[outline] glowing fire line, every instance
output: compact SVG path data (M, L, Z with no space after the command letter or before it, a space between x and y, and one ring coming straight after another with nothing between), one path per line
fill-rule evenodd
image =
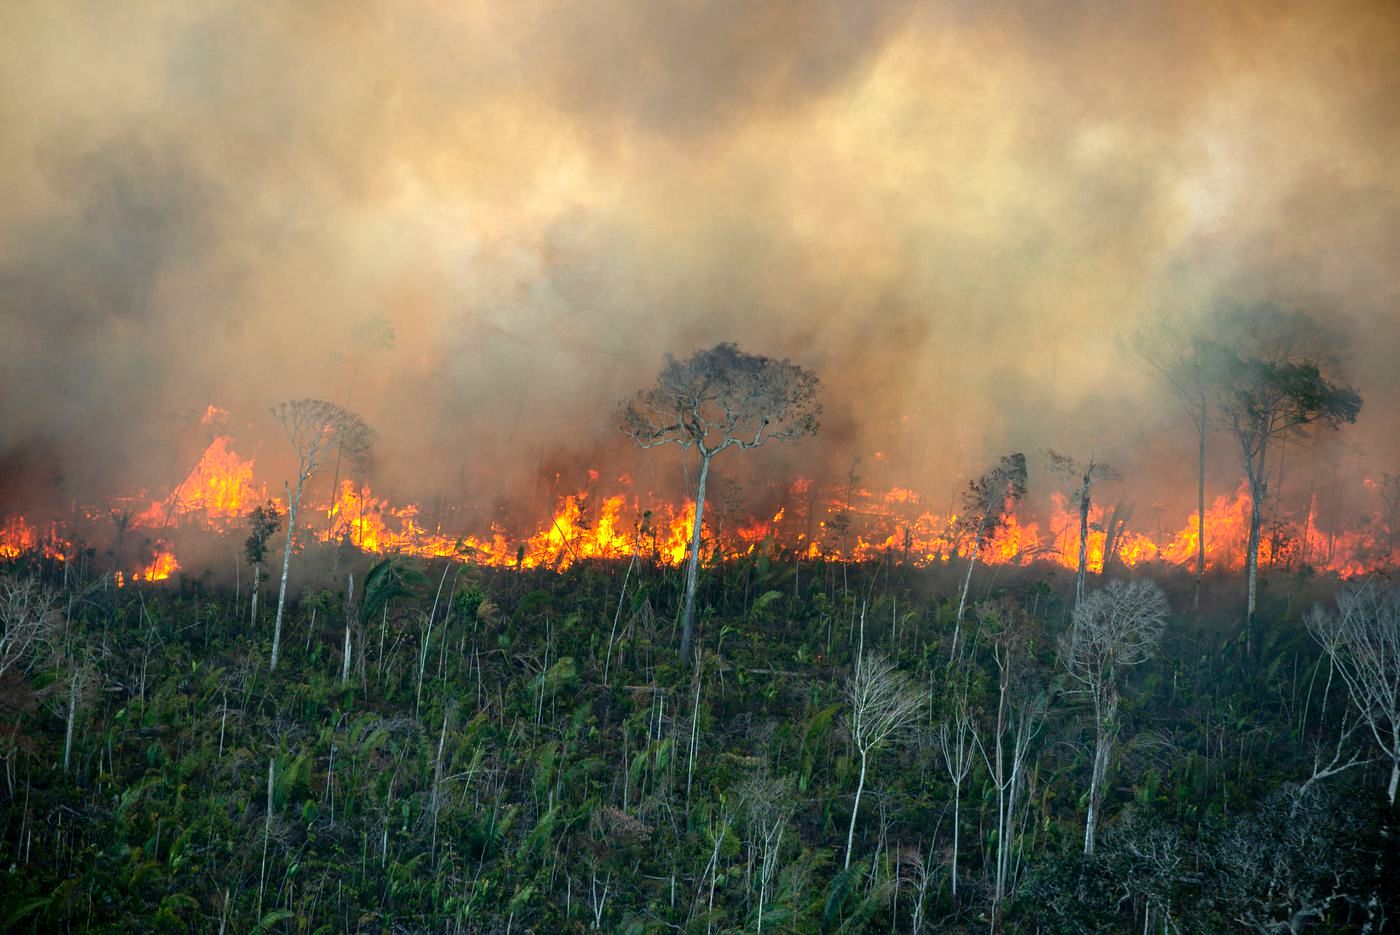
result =
M693 503L661 504L647 510L635 493L600 495L582 492L561 497L553 517L523 537L494 524L486 533L456 536L423 526L417 505L398 506L349 479L341 481L333 499L301 512L299 537L350 545L366 553L451 558L490 566L564 569L581 560L626 558L636 553L675 566L688 556ZM760 550L812 560L865 561L891 556L920 566L966 556L972 544L954 516L921 511L918 493L898 487L882 494L852 490L849 504L840 498L812 500L810 480L797 479L772 519L739 524L715 508L708 510L704 543L706 557L735 558ZM171 577L180 567L167 537L170 530L191 524L226 534L242 531L248 510L268 499L266 486L255 481L253 460L239 458L226 435L214 438L188 476L166 497L125 513L126 528L158 532L153 554L140 566L123 570L126 580L158 581ZM1317 569L1351 575L1398 562L1400 551L1378 517L1361 529L1340 533L1318 529L1315 502L1301 521L1287 517L1265 524L1260 565L1291 567L1307 562ZM1050 560L1072 570L1078 563L1079 518L1077 510L1058 494L1053 498L1046 528L1013 513L984 546L980 558L992 564L1022 564ZM1125 526L1114 537L1112 560L1128 568L1158 562L1191 568L1196 560L1197 521L1194 512L1176 531L1150 536ZM1217 497L1206 511L1207 568L1232 569L1242 566L1250 514L1248 492L1243 488ZM20 515L0 523L0 561L36 552L61 561L72 551L55 524L40 530ZM1099 573L1108 557L1111 516L1100 504L1090 511L1086 549L1088 570Z

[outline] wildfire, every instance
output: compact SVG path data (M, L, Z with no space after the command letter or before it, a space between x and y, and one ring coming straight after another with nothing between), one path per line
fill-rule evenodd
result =
M56 529L51 527L46 533L41 533L31 526L23 516L14 516L7 519L0 527L0 561L13 560L26 553L37 552L47 558L59 561L66 561L68 549L68 543L58 536Z
M132 517L132 526L140 528L163 528L177 518L199 517L206 525L218 526L227 522L237 522L257 503L266 498L266 488L253 482L253 460L242 460L230 449L231 439L220 435L212 441L186 477L166 498L150 502L149 507Z
M161 545L151 563L137 572L133 577L149 582L161 581L167 579L179 569L179 564L173 552Z
M589 471L589 490L561 496L552 516L529 532L492 525L486 530L460 534L426 526L417 505L397 506L363 484L345 478L325 502L308 502L298 517L299 537L346 545L367 553L453 559L503 567L564 569L581 560L640 557L677 566L687 558L691 542L693 503L653 503L632 490L630 477L617 478L613 494L597 494L599 472ZM958 517L924 509L918 493L901 487L878 493L863 489L822 497L809 479L798 478L769 519L740 519L707 502L701 545L706 559L733 559L762 550L806 560L867 561L891 557L921 566L968 556L975 544ZM191 525L235 536L243 530L247 511L267 498L266 486L255 481L253 460L238 457L227 436L218 436L175 490L122 520L130 527L165 530ZM1357 530L1344 532L1319 529L1315 500L1304 517L1287 516L1270 503L1261 537L1260 562L1265 567L1309 566L1350 576L1400 559L1400 552L1388 525L1377 517ZM1197 517L1193 514L1177 527L1144 532L1129 510L1096 502L1090 512L1085 552L1089 571L1098 573L1109 563L1131 568L1156 563L1193 567L1197 555ZM978 558L989 563L1022 565L1042 560L1077 569L1080 525L1078 509L1057 494L1040 521L1013 512L982 547ZM1238 569L1244 561L1250 514L1249 490L1245 487L1217 497L1207 509L1205 527L1207 568ZM0 524L0 561L36 551L60 560L72 550L54 526L42 532L20 515ZM166 535L160 536L151 561L126 576L126 580L160 581L181 568ZM211 409L210 422L220 421L223 414ZM123 515L93 511L89 516Z

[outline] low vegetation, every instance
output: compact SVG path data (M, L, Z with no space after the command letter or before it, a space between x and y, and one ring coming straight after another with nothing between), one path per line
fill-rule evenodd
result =
M1046 567L998 570L975 582L955 649L962 568L873 563L843 568L768 554L703 569L691 668L676 653L685 569L585 562L561 574L340 555L335 588L310 588L286 607L277 670L267 664L275 630L265 610L250 627L250 596L203 577L117 588L110 578L26 556L3 569L0 717L0 923L7 931L522 932L1312 931L1380 930L1397 917L1395 814L1387 796L1393 762L1352 697L1353 656L1332 656L1303 620L1317 602L1334 608L1338 582L1295 575L1265 581L1251 636L1245 639L1238 578L1206 580L1199 612L1192 612L1193 575L1162 569L1157 585L1088 581L1084 612L1074 613L1075 575ZM1147 604L1152 618L1136 621L1130 597Z

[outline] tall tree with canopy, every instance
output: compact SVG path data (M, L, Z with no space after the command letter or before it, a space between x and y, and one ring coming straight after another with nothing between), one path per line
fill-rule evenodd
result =
M1334 429L1356 421L1363 400L1353 387L1335 381L1323 372L1332 365L1315 324L1298 313L1286 314L1270 306L1233 311L1225 320L1227 338L1208 347L1211 382L1222 421L1238 443L1252 502L1246 555L1247 625L1252 624L1257 602L1258 566L1263 507L1268 491L1268 459L1271 443L1302 435L1309 426L1326 426Z
M281 403L272 410L274 416L282 425L298 457L297 480L289 498L286 538L269 668L275 671L279 658L280 640L291 555L295 533L297 513L306 484L322 465L332 450L339 450L354 463L367 463L374 433L359 416L335 403L316 399L299 399Z
M697 451L699 466L687 573L680 657L684 666L691 662L703 514L711 462L716 455L729 448L756 449L771 439L785 441L816 433L821 406L817 399L820 381L814 373L790 361L745 353L732 343L722 343L679 360L667 354L655 385L622 402L617 415L618 427L642 449L671 444Z

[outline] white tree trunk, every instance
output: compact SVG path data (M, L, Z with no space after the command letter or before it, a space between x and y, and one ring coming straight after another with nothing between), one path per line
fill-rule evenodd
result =
M1389 804L1393 807L1396 801L1397 787L1400 783L1400 758L1393 758L1392 763L1392 769L1388 789Z
M350 672L352 656L352 647L351 632L354 603L354 576L351 572L348 577L348 588L346 608L346 613L341 680L342 685L347 684Z
M70 766L72 743L77 706L82 682L82 671L81 667L74 671L71 676L63 759L63 769L66 774ZM1392 781L1392 802L1393 800L1393 783Z
M844 867L849 868L852 852L854 831L860 802L866 777L866 765L867 761L866 754L862 750L861 757L859 779L849 826Z
M261 562L255 563L254 577L252 583L252 597L251 602L250 625L256 634L257 612L260 584L260 576Z
M975 547L969 562L961 591L960 601L955 623L955 628L950 653L950 660L956 657L960 636L960 626L964 616L970 582L980 549Z
M682 665L689 666L692 660L692 648L694 629L694 616L700 554L702 523L710 456L702 451L700 468L698 478L694 522L691 540L690 559L687 576L681 647L680 652Z
M960 789L961 783L955 783L954 817L953 828L953 845L950 875L951 893L955 903L957 895L960 810Z
M295 493L289 506L287 536L284 553L270 662L270 670L275 671L279 659L280 640L294 534L296 515L307 472L303 469L298 472L298 482Z
M1096 832L1096 825L1102 797L1102 789L1106 771L1108 739L1101 734L1096 744L1095 755L1091 775L1091 785L1087 812L1084 845L1084 855L1092 855L1094 851Z

